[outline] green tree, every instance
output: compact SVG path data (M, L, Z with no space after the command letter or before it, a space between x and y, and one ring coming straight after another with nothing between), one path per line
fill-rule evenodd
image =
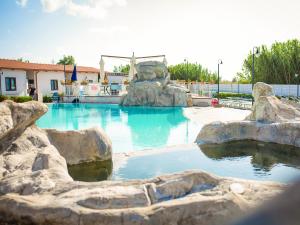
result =
M30 61L26 59L23 59L23 57L21 57L17 59L17 61L29 63Z
M256 56L254 60L255 82L262 81L262 82L278 84L295 84L299 81L295 74L300 74L300 42L297 38L293 40L289 40L285 42L275 42L269 49L267 46L263 45L259 47L260 54ZM243 71L237 75L237 80L246 80L251 83L252 65L252 52L250 52L247 57L244 61L243 66Z
M200 81L205 82L216 83L217 81L217 74L216 72L212 72L205 68L200 64L196 63L184 63L186 62L175 65L170 65L168 68L172 80L183 80Z
M113 72L118 72L128 74L130 69L130 65L128 64L124 65L114 66Z
M59 60L57 64L66 65L74 65L75 63L75 58L71 55L67 55L69 56L64 55L62 59Z

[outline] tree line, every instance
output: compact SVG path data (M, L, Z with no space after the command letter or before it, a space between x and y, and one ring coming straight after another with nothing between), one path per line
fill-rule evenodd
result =
M185 62L178 64L169 66L168 69L172 80L183 80L196 81L205 82L216 83L217 81L217 73L211 71L204 67L200 64L196 63L186 63Z
M254 58L254 82L262 81L266 83L281 84L295 84L299 83L300 79L300 42L298 39L295 39L284 42L275 42L270 48L265 45L258 47L259 53ZM234 81L238 81L242 83L251 83L252 73L252 64L253 66L252 52L250 52L247 57L244 61L242 68L242 72L239 72L234 79Z

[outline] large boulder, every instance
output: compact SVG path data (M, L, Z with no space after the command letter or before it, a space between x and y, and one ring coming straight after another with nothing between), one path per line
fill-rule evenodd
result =
M79 164L80 163L97 161L112 160L112 145L111 141L104 131L98 127L88 129L76 131L77 130L69 131L60 131L53 129L46 129L47 134L49 138L51 144L55 146L59 152L66 160L69 165Z
M267 97L265 96L275 96L273 90L272 86L264 83L262 82L258 82L254 85L253 89L253 93L254 101L256 101L260 98L259 97L263 96Z
M268 182L247 181L238 179L226 179L217 177L198 171L189 171L181 173L162 176L147 180L125 181L113 181L93 183L76 182L68 182L58 185L50 191L49 189L41 194L24 195L14 194L7 194L0 197L0 220L10 223L27 224L55 224L65 225L78 224L78 220L82 224L103 224L107 225L128 224L168 224L211 225L225 223L242 216L259 204L282 192L284 185Z
M252 109L252 113L245 119L247 120L256 121L270 123L279 122L300 121L300 109L287 102L284 102L278 99L277 97L273 96L260 96L255 102Z
M242 140L255 140L259 141L290 145L300 147L300 122L273 123L272 124L264 123L260 123L253 121L237 121L233 122L214 122L206 125L201 129L195 141L199 144L216 143L220 144L226 142Z
M1 122L1 130L0 141L1 145L0 158L0 194L12 193L16 193L24 195L41 192L53 188L58 183L72 180L67 171L67 166L65 160L58 152L53 145L51 145L45 132L34 125L35 121L47 112L47 106L41 103L36 102L18 103L14 103L10 101L0 102Z
M12 101L7 100L0 104L0 140L1 138L0 147L0 153L5 148L21 134L27 127L31 125L48 110L47 106L41 103L34 101L23 103L16 103Z
M163 63L154 61L149 61L147 62L143 62L136 65L137 71L137 75L135 79L133 79L127 89L127 94L123 96L121 104L127 106L143 105L152 106L192 106L192 100L191 96L186 88L174 84L170 81L170 77L168 73L167 67Z
M273 90L271 86L260 82L254 85L253 95L255 99L251 114L246 117L244 121L236 122L228 122L224 123L220 122L214 122L203 127L197 137L196 142L199 143L219 143L237 140L243 140L247 139L291 145L300 147L300 139L298 138L300 134L300 107L294 103L292 104L286 101L281 101L273 94Z
M142 105L151 106L188 106L190 96L184 88L176 86L171 85L163 86L161 82L157 81L150 82L148 81L144 81L140 82L135 82L131 84L128 88L128 94L122 99L122 104L128 106Z
M255 101L252 109L252 113L245 120L264 122L270 123L277 122L300 121L300 108L294 104L286 101L284 102L280 100L274 95L272 86L259 82L254 85L253 94Z
M156 61L145 61L147 62L142 62L137 64L135 67L137 71L137 80L141 81L148 80L158 79L165 78L168 76L168 70L164 63Z

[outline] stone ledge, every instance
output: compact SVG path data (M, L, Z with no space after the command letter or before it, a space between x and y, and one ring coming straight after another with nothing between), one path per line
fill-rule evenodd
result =
M197 137L196 141L198 144L215 143L220 143L233 141L244 140L253 140L266 142L270 142L280 144L292 145L300 148L300 122L270 123L272 124L261 123L253 121L236 121L234 122L215 122L205 125L202 129Z

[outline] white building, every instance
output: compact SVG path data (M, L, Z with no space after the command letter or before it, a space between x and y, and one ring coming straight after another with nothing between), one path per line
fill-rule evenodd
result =
M64 65L48 64L43 64L22 62L15 60L0 59L0 95L17 96L23 96L27 95L28 86L29 84L33 85L36 89L36 93L44 95L50 95L56 92L61 93L65 91L64 85L60 84L66 80L70 80L72 72L74 67L71 65L66 65L64 69ZM85 80L91 83L97 83L100 78L99 69L89 67L77 66L77 78L78 82Z

